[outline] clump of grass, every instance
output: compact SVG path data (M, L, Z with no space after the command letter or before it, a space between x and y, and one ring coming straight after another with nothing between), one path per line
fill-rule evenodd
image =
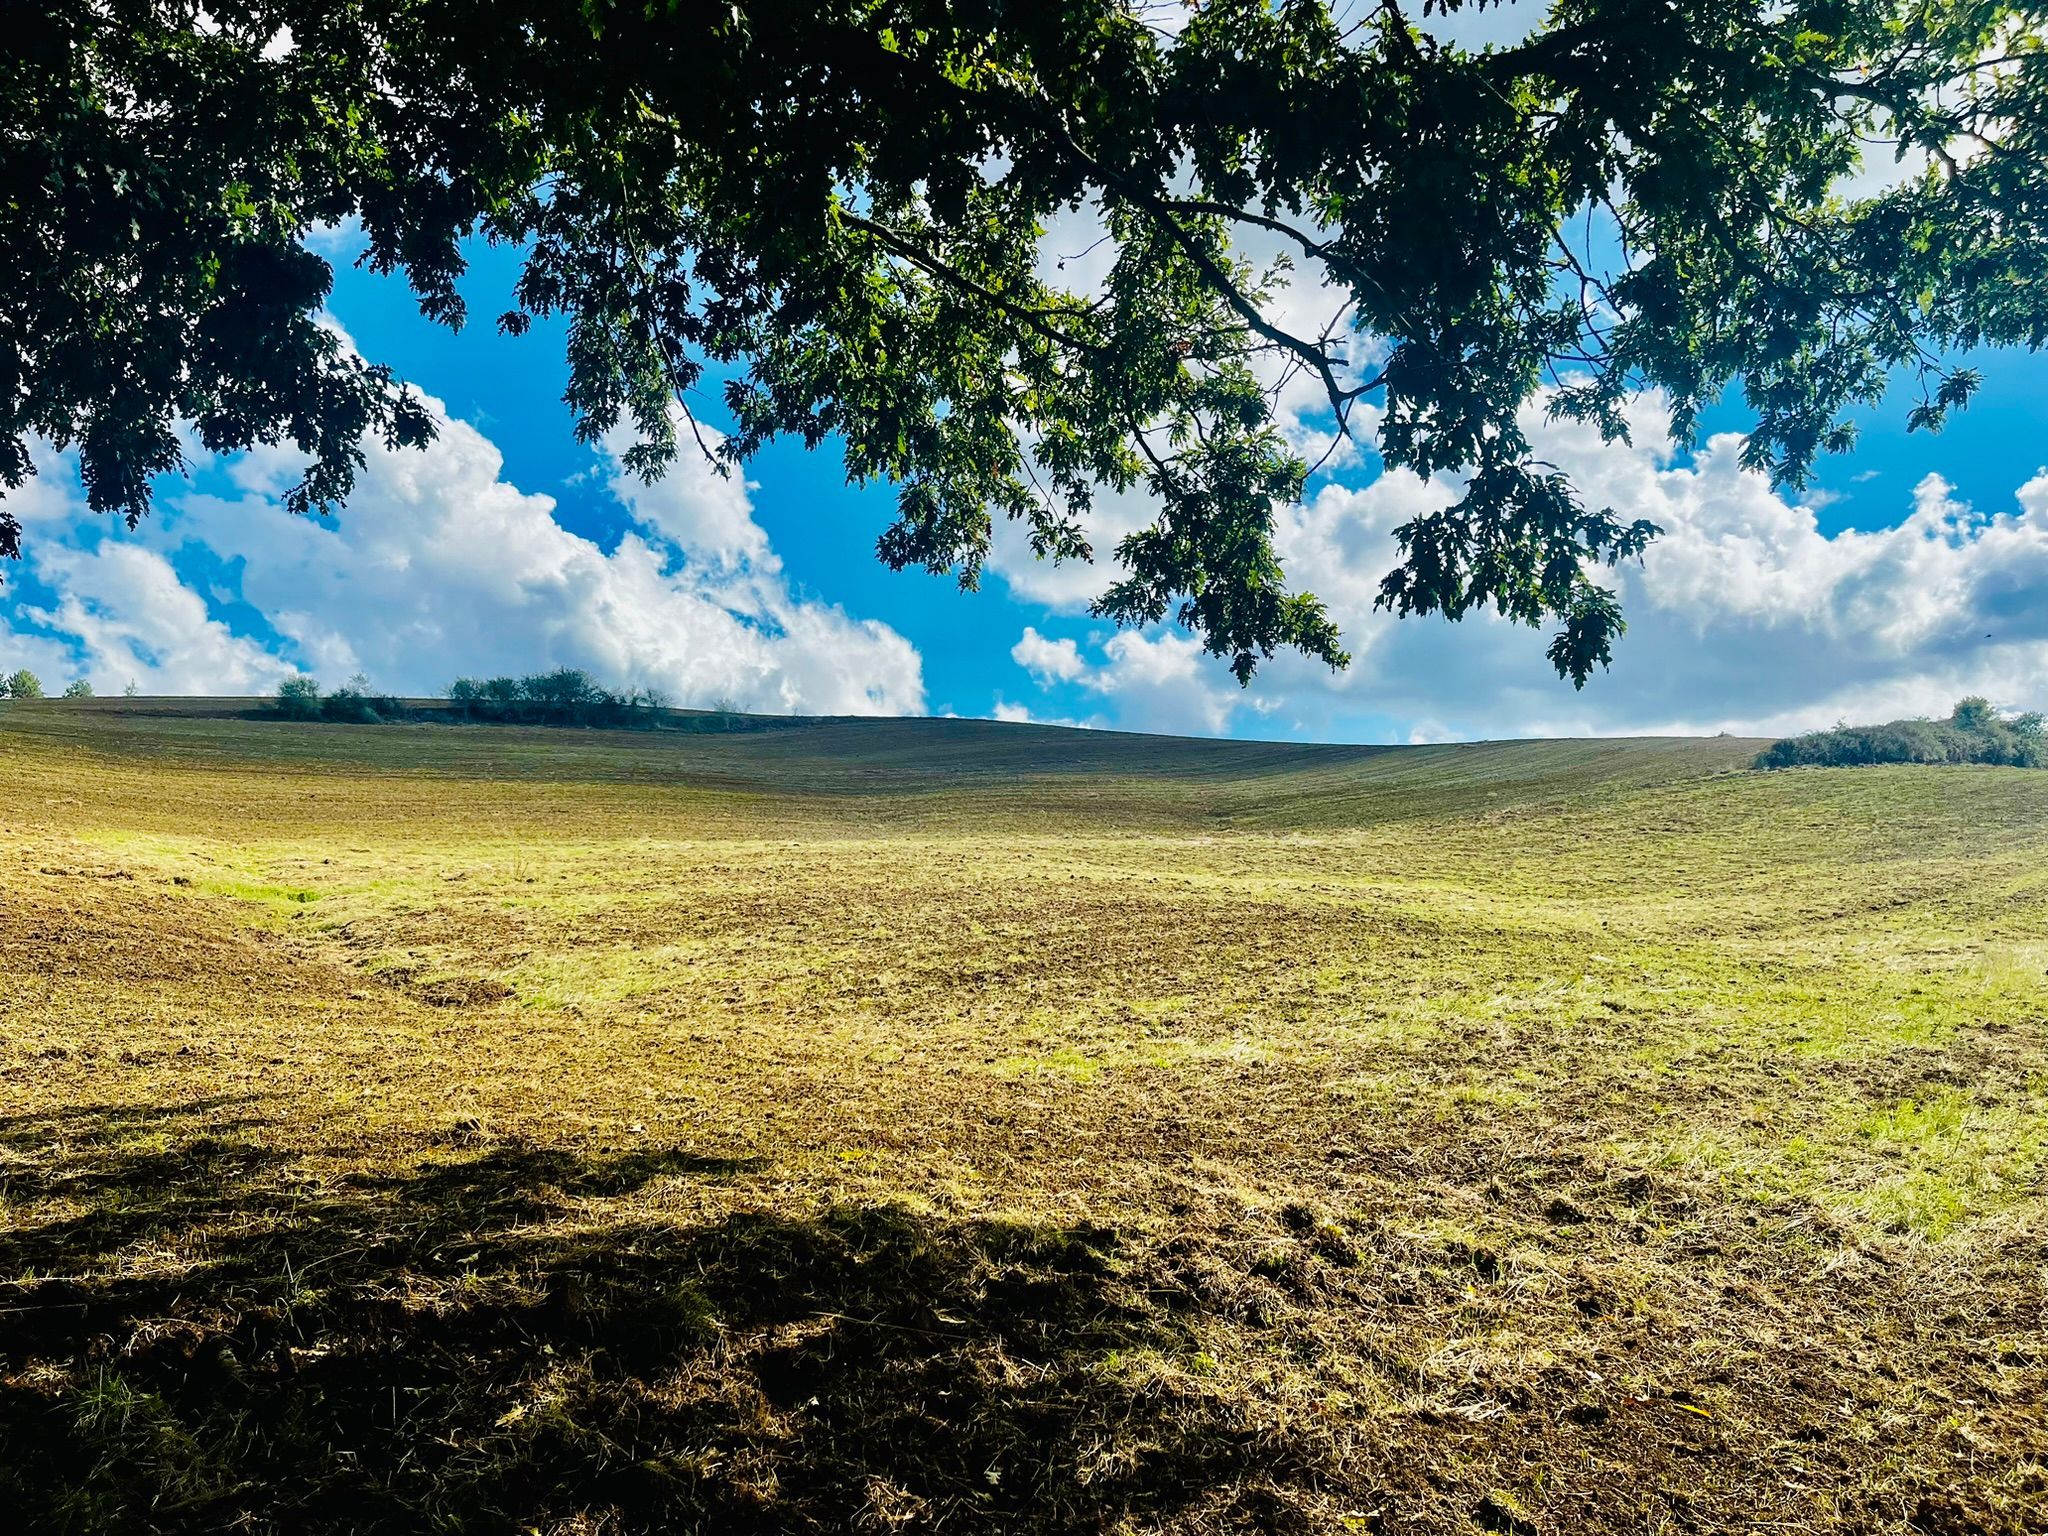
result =
M2044 1082L2021 1107L1986 1106L1960 1088L1947 1088L1922 1098L1904 1098L1858 1120L1854 1132L1890 1165L1885 1173L1855 1198L1854 1205L1888 1230L1912 1232L1931 1239L1944 1238L1968 1221L2001 1211L2033 1193L2048 1162L2048 1093Z

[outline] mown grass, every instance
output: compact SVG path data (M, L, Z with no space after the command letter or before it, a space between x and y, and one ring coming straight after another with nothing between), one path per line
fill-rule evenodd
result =
M2036 1532L2048 1524L2048 1219L2048 776L1991 768L1743 773L1756 742L1518 743L1392 751L1169 742L958 722L830 723L729 736L263 724L112 701L0 709L0 1398L0 1495L49 1530L1764 1530Z

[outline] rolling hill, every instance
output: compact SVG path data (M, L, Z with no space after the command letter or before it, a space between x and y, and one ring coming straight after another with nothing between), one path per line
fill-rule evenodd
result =
M1972 768L1744 772L1759 742L1650 739L1359 749L1187 741L962 721L808 721L730 734L628 734L442 725L300 726L244 719L246 701L0 704L0 1494L38 1530L958 1530L1522 1532L1761 1529L1939 1533L2035 1531L2048 1511L2048 1338L2038 1288L2048 1253L2048 775Z

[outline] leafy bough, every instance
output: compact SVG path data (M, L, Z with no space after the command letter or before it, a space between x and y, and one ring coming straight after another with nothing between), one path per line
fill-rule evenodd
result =
M729 468L780 436L840 447L850 479L896 487L880 558L979 580L998 517L1019 520L1040 556L1094 560L1088 514L1103 491L1144 494L1153 519L1120 542L1096 611L1126 625L1178 620L1244 678L1282 648L1342 665L1342 639L1323 604L1292 585L1275 548L1275 509L1299 499L1310 470L1287 430L1306 378L1331 438L1365 432L1384 464L1443 481L1447 505L1404 525L1379 600L1400 614L1495 612L1555 631L1549 658L1575 684L1609 661L1624 618L1604 571L1648 547L1652 525L1584 502L1523 431L1531 403L1622 439L1628 400L1660 389L1682 439L1732 384L1755 412L1745 462L1795 486L1901 374L1919 387L1909 424L1932 429L1978 387L1962 353L2048 337L2048 73L2039 0L1563 0L1520 42L1478 51L1438 41L1395 0L1335 8L1308 0L1204 0L1169 30L1125 0L671 0L651 6L524 0L35 0L13 9L0 84L0 485L25 483L36 438L76 450L90 508L137 520L159 475L181 465L180 422L212 453L291 442L308 460L285 504L306 513L344 502L369 442L418 447L434 429L421 402L322 323L333 273L306 242L316 228L359 227L369 267L407 275L429 319L463 324L464 241L479 234L523 253L503 330L563 319L576 432L589 441L631 424L630 468L657 475L691 439ZM1100 278L1083 285L1047 258L1047 231L1079 214L1101 225ZM1876 142L1899 158L1892 186L1857 196L1851 180ZM1252 246L1287 257L1292 287L1246 260ZM19 556L23 527L0 501L0 554ZM731 431L699 426L714 380ZM1305 325L1298 299L1326 292L1333 312Z

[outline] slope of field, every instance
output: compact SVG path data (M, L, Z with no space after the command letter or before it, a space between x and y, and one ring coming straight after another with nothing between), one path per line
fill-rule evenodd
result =
M947 721L819 722L727 736L253 723L221 707L109 701L0 706L0 1495L35 1531L1798 1531L2034 1533L2048 1527L2048 774L1984 768L1743 773L1753 741L1556 742L1388 750L1204 743Z

